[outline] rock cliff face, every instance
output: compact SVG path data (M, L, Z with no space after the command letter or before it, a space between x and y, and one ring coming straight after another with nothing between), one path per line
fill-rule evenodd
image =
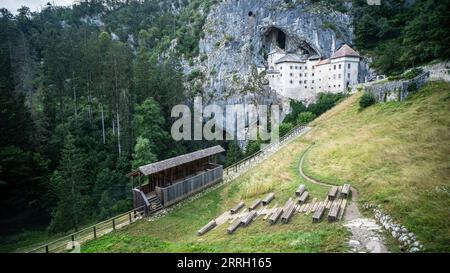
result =
M252 99L259 103L276 102L282 102L286 104L286 100L269 91L257 74L258 67L267 66L267 54L277 46L288 51L301 52L328 58L334 50L344 43L351 43L352 35L351 20L348 15L322 7L321 4L313 4L308 1L262 0L225 0L215 5L208 14L204 29L205 36L200 42L200 55L195 62L194 66L185 65L185 72L189 74L195 69L197 73L201 71L202 77L190 82L190 87L197 85L203 90L205 100L215 102L220 104L242 102Z

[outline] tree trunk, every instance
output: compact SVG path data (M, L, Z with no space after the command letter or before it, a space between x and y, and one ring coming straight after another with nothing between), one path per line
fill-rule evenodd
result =
M105 130L104 119L104 115L103 106L101 106L101 110L102 126L102 130L103 144L107 143L106 142Z
M118 138L117 136L118 146L118 151L119 155L121 155L121 151L120 134L120 117L118 109L117 111L117 134Z

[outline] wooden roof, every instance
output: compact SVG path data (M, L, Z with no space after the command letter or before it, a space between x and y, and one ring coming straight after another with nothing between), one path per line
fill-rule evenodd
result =
M186 163L194 161L220 153L226 151L219 145L194 152L182 155L164 160L139 167L136 171L133 172L129 175L136 175L138 172L146 176L156 173L178 166L182 165Z

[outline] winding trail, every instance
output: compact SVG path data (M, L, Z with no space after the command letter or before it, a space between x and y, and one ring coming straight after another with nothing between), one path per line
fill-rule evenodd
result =
M358 196L358 191L353 187L351 187L351 202L349 202L344 215L346 222L345 226L352 232L352 238L348 242L352 252L388 253L388 249L384 243L381 232L381 226L378 225L374 219L367 218L363 218L357 206ZM299 168L298 168L300 176L311 183L327 187L331 187L335 185L322 182L305 174L303 168L305 158L309 151L313 147L314 143L306 149L301 158L299 164Z

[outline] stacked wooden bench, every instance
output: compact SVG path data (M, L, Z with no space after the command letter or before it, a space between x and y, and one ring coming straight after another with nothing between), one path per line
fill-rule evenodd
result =
M328 200L333 201L338 197L338 193L339 187L337 186L332 186L329 191L328 194Z
M325 210L325 204L322 202L320 202L314 213L312 219L313 217L313 223L316 223L320 221Z
M210 221L207 225L206 225L199 230L198 231L198 235L200 236L204 234L215 227L217 225L215 220Z
M283 214L281 215L281 219L282 223L288 223L295 210L295 204L292 200L292 198L290 198L286 203L283 209Z
M254 211L249 212L246 216L242 217L240 221L241 226L248 226L251 222L257 215L257 212L253 210Z
M343 198L347 198L350 192L351 187L350 186L349 184L344 184L341 191L341 197Z
M261 199L258 199L254 201L248 209L249 211L254 210L258 207L261 202Z
M268 204L274 199L275 195L273 192L271 193L270 193L267 195L266 196L262 201L262 203L265 207Z
M298 200L299 203L304 204L308 198L309 197L309 193L308 191L304 191L300 196Z
M274 224L277 222L283 212L283 208L277 208L272 214L270 218L269 219L269 224L273 225Z
M295 192L296 196L301 196L305 190L305 185L303 184L301 184L297 189Z
M328 220L329 222L336 221L338 218L340 210L340 207L342 200L341 198L340 200L336 201L333 202L330 208L328 216Z
M230 211L231 214L236 214L239 210L245 206L244 202L241 202L239 203L233 207Z

